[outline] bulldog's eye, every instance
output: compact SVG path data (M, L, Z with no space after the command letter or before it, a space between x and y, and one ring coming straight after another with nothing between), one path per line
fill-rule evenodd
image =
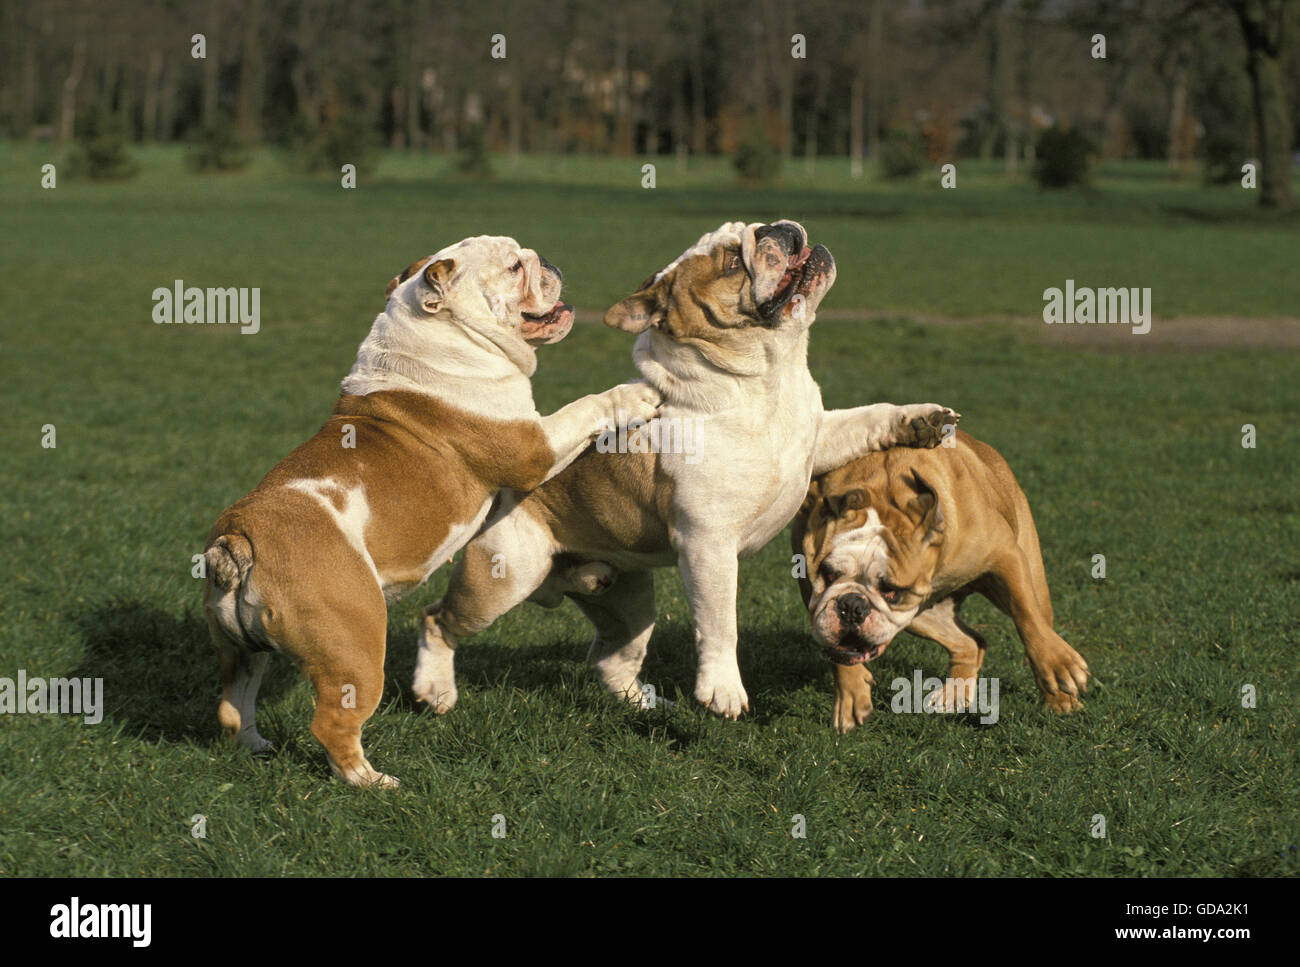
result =
M509 271L513 273L516 273L522 270L522 261L517 259L514 264L510 266Z
M882 598L888 603L893 604L898 602L903 594L903 590L893 586L883 581L879 587Z
M820 567L818 573L823 582L828 585L833 583L841 575L827 562L823 562Z

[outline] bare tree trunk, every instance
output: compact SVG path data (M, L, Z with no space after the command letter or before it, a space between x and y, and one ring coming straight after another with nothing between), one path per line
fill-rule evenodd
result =
M867 54L869 94L866 123L869 154L874 159L878 158L880 150L880 130L883 119L883 67L882 58L884 27L884 0L872 0L870 11Z
M26 35L29 31L16 29L15 33L16 41L22 49L16 124L16 134L20 137L27 137L34 122L37 81L36 58L37 37ZM15 7L15 20L22 16Z
M237 122L240 135L246 142L258 142L261 137L261 119L264 95L264 65L261 41L261 29L263 13L263 0L249 0L245 13L237 107Z
M633 154L633 131L629 90L628 47L628 34L625 9L620 8L615 21L614 64L616 90L615 101L615 141L617 153L624 155Z
M1167 162L1170 167L1178 167L1185 159L1183 151L1184 142L1183 129L1186 122L1189 72L1186 61L1180 57L1175 72L1171 102L1167 148Z
M508 119L508 149L511 167L517 166L521 151L522 117L523 112L521 83L518 61L515 60L509 70Z
M702 15L696 5L696 20L694 34L690 41L689 65L691 89L691 144L693 153L699 156L706 154L708 149L707 140L708 129L704 96L703 35L705 27Z
M810 110L805 114L805 140L804 147L805 171L810 177L814 172L818 148L817 139L817 127L820 114L824 106L828 83L828 72L825 64L820 62L814 73L815 82L814 95Z
M219 91L218 87L219 75L220 48L216 36L218 25L218 0L207 0L205 12L205 57L202 70L202 123L206 128L216 123Z
M784 68L778 73L779 89L779 105L782 133L782 143L781 150L783 166L788 163L792 154L794 137L793 106L795 60L792 55L791 40L794 31L793 6L787 3L782 5L783 17L783 29L781 35L776 38L776 49L781 52L780 62Z
M1283 25L1286 13L1284 0L1235 0L1234 5L1246 43L1260 151L1260 202L1263 207L1290 210L1297 206L1291 183L1291 122L1286 101L1285 80L1282 68Z
M1001 120L1005 141L1004 171L1009 176L1013 176L1016 172L1020 143L1013 110L1014 94L1014 58L1012 54L1012 27L1009 16L1005 10L998 10L996 24L998 43L998 73L999 103L1001 110Z
M864 94L865 81L863 69L860 64L855 70L850 90L850 173L855 179L863 174L863 158L862 154L863 138Z
M145 86L141 120L142 141L148 142L156 139L158 133L160 81L162 77L164 62L161 47L151 47L145 74Z
M73 50L71 63L63 84L60 112L60 120L56 145L61 147L73 139L75 130L77 92L85 69L87 44L83 26L79 27Z

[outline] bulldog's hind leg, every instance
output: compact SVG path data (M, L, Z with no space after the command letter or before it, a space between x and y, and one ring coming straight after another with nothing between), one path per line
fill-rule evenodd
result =
M257 694L270 657L270 652L254 652L225 633L215 616L209 612L208 621L212 642L219 656L222 696L218 711L218 719L227 738L247 748L254 753L268 752L274 745L258 733L255 721L255 706Z
M596 632L587 656L587 665L611 693L643 707L649 707L649 699L639 678L655 623L654 579L651 571L619 573L608 590L595 595L572 592L568 595L592 623ZM591 565L576 570L574 577L592 577Z
M1048 710L1064 713L1080 710L1079 693L1086 689L1089 673L1087 664L1080 654L1059 636L1052 627L1050 603L1040 597L1034 582L1034 573L1021 548L1017 547L1005 553L995 565L994 571L981 582L984 593L996 606L1012 617ZM1041 559L1038 566L1041 574Z
M978 633L960 620L958 614L964 595L952 595L917 615L906 630L915 635L935 641L949 651L950 659L943 691L936 697L935 710L947 712L963 711L973 708L978 674L985 657L986 642Z
M310 602L310 612L295 613L295 608L285 614L284 632L277 636L286 651L298 658L302 672L311 680L316 692L316 706L311 725L312 732L325 749L332 773L354 785L386 788L398 786L398 780L373 768L364 752L361 739L362 728L379 705L383 690L387 624L387 607L377 584L372 593L342 595Z
M412 689L417 701L426 703L439 715L452 710L458 698L454 669L455 650L462 639L487 629L495 620L531 596L545 581L553 566L552 543L544 528L525 513L516 509L491 525L465 547L462 558L456 564L446 592L441 599L423 610L418 652Z

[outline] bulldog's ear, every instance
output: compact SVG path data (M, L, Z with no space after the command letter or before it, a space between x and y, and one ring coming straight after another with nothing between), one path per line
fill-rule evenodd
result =
M837 518L846 516L849 512L863 509L867 504L866 493L859 489L855 489L842 494L830 495L826 497L827 509L832 516Z
M415 274L429 262L432 260L433 256L428 256L413 263L392 279L388 284L385 291L385 299L387 299L398 286Z
M428 312L433 313L439 310L445 300L445 295L449 280L455 267L454 259L444 258L429 263L423 273L423 278L427 288L421 295L421 306Z
M665 314L664 304L665 284L663 278L656 282L651 276L636 293L613 306L606 312L604 319L605 325L633 333L639 333L662 322Z
M918 494L918 502L922 509L922 518L918 528L924 532L923 541L928 544L935 542L943 537L946 525L941 503L936 490L914 468L912 485Z

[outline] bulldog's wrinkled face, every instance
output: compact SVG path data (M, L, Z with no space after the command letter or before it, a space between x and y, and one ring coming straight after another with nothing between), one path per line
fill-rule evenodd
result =
M777 329L812 325L818 305L835 280L836 268L831 254L822 244L809 248L807 232L800 224L784 220L771 224L730 222L707 234L664 269L648 279L635 294L607 311L605 324L636 333L654 327L678 341L717 341L720 331L754 327Z
M877 658L897 634L909 625L930 593L944 531L943 509L934 490L915 473L890 492L884 474L855 478L843 468L815 482L801 513L804 527L803 548L808 568L808 605L814 636L831 660L841 664L858 664Z
M560 270L510 237L480 236L463 240L414 263L389 283L385 294L387 299L397 298L414 311L438 319L448 319L477 330L492 339L513 335L534 346L557 342L569 333L573 320L573 308L558 301L563 281Z

